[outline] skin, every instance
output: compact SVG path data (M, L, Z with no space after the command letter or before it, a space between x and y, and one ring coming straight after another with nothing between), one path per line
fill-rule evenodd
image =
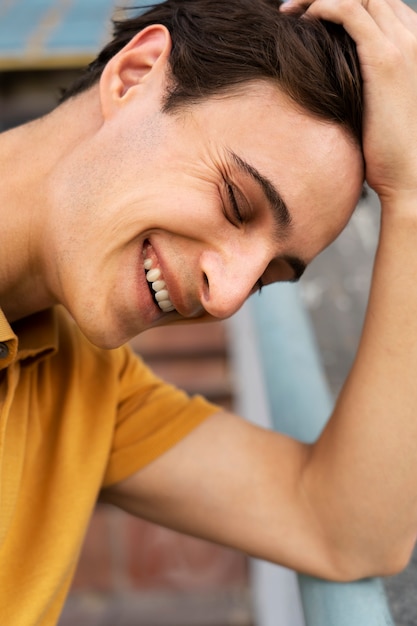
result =
M112 489L108 499L131 511L177 528L241 548L251 553L318 576L340 581L399 572L408 562L417 537L417 423L415 418L417 355L417 291L414 284L417 273L416 235L417 231L417 71L417 16L399 0L314 0L307 10L306 20L310 14L342 24L356 42L364 81L365 106L363 144L367 180L381 200L381 231L367 313L356 359L328 424L317 443L309 447L241 422L234 416L222 412L201 426L197 431L154 464ZM291 10L296 0L281 10Z
M293 104L273 86L260 82L245 86L244 92L212 99L175 115L161 113L161 103L166 87L167 58L170 47L169 33L160 26L147 29L108 64L99 86L90 93L57 109L51 116L34 124L27 157L49 170L43 179L45 194L23 194L32 201L26 212L31 230L27 234L32 246L26 265L33 268L35 257L42 268L38 293L44 296L31 306L32 310L62 302L88 337L101 347L112 348L150 327L192 319L223 319L233 314L259 285L297 277L286 257L291 256L306 264L331 242L344 226L358 200L363 178L362 160L359 150L341 128L312 118ZM233 153L267 177L286 203L292 219L290 227L279 224L260 184L239 167ZM176 311L165 315L153 302L143 268L143 256L148 255L161 270ZM65 129L52 156L44 139L58 127ZM18 303L13 311L13 296L2 300L5 311L13 318L23 315ZM70 121L84 117L86 110L92 112L82 129ZM235 212L226 184L232 185L240 215Z
M268 85L254 83L242 92L192 107L179 116L169 117L159 113L171 41L162 27L151 27L138 36L106 66L100 85L32 125L3 135L0 166L5 233L10 233L1 250L1 305L12 320L61 301L90 339L103 347L115 346L137 332L156 325L232 314L258 284L294 277L289 255L307 263L335 237L350 216L362 187L362 156L340 129L313 119ZM415 16L395 0L372 0L365 6L356 0L316 0L308 11L343 24L357 42L365 83L364 149L367 179L380 196L382 208L381 234L365 327L354 366L325 431L316 444L308 446L251 425L226 411L218 412L167 453L130 478L109 489L103 497L133 513L201 537L205 537L318 576L339 580L397 572L408 560L417 531L417 424L415 419L417 354L417 293L414 287L417 265L415 246L417 193L416 103L417 26ZM276 228L272 211L252 177L237 168L231 150L273 181L292 215L291 229ZM161 266L178 313L162 316L150 301L141 266L144 249ZM237 220L223 181L233 185L246 213L244 224Z

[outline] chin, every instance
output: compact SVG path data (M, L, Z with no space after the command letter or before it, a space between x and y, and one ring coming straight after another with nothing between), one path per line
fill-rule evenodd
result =
M111 350L119 347L127 343L133 337L141 332L139 329L131 332L127 332L126 328L122 329L113 327L109 324L104 327L97 327L97 325L81 324L76 321L77 324L84 335L92 344L98 348L106 350Z

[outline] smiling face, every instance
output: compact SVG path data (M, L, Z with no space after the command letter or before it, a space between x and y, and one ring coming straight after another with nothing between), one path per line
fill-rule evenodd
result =
M235 313L251 293L266 284L297 279L305 266L338 235L351 215L361 191L364 170L360 151L339 126L316 120L298 108L274 86L264 81L243 84L237 91L188 106L174 114L161 111L166 89L171 38L164 27L156 25L142 31L106 65L97 92L101 119L65 150L51 175L48 196L51 203L50 220L43 237L47 270L47 288L55 301L64 304L88 338L101 347L114 347L152 326L209 318L222 319ZM85 101L78 111L85 117L97 118L97 109L87 110Z
M197 318L225 318L233 314L257 287L284 280L293 280L312 259L338 235L353 211L362 187L363 175L360 151L338 126L317 121L294 107L275 87L261 83L246 86L245 93L194 105L179 115L162 113L157 105L144 110L139 129L133 124L138 115L133 103L128 103L120 114L103 125L88 149L84 146L65 166L66 178L54 231L56 244L54 287L57 299L67 307L87 336L102 347L114 347L149 327ZM158 305L153 295L155 288L162 305Z

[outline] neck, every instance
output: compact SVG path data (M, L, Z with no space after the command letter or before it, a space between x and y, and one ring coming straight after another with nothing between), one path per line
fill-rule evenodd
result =
M88 138L100 121L95 88L84 94L65 103L46 116L0 135L0 217L3 233L7 233L7 238L3 237L0 249L0 306L11 322L58 303L52 284L53 264L48 256L48 248L52 234L54 205L51 184L51 174L61 159L77 145Z

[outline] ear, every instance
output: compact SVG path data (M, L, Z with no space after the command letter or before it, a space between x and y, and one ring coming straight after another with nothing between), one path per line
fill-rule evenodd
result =
M151 88L161 90L161 97L166 84L166 74L168 67L168 60L172 46L170 33L165 26L158 24L149 26L138 33L108 62L103 71L100 80L100 94L103 116L107 118L112 116L116 109L135 96L138 91Z

